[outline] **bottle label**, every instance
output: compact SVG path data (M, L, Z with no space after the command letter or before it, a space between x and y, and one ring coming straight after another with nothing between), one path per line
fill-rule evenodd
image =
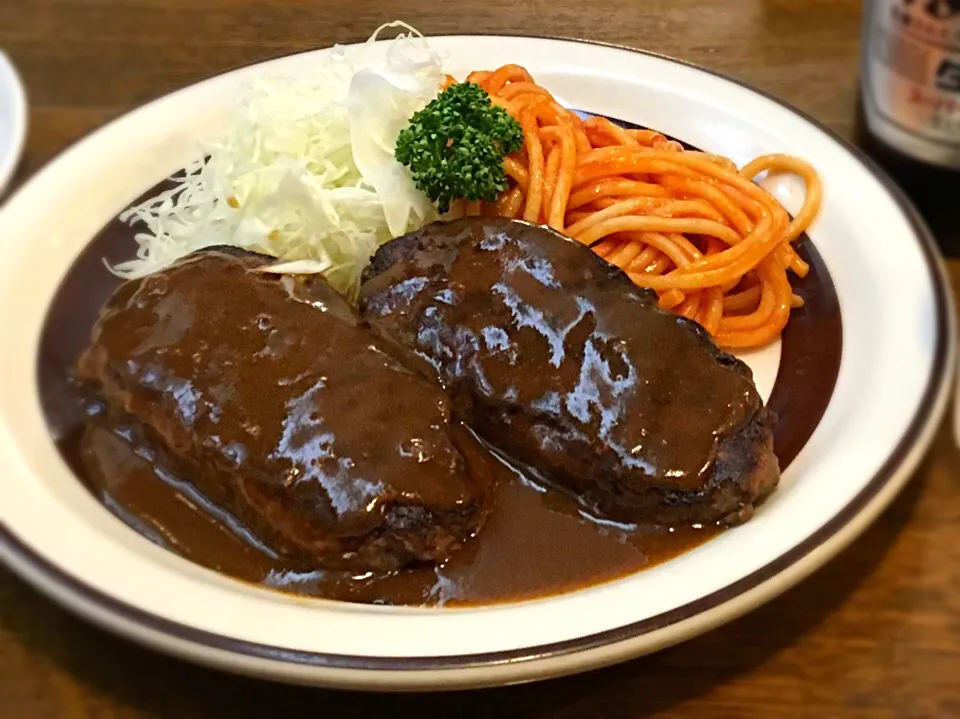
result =
M923 161L949 167L960 168L960 0L868 0L864 23L862 87L864 109L869 130L899 151Z

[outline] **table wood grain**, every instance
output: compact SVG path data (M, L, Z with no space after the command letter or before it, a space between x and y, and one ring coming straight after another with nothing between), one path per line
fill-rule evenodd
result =
M683 645L606 670L535 685L460 694L383 696L292 688L225 675L154 654L92 628L44 599L11 575L0 569L0 717L41 719L247 717L321 716L325 717L623 717L928 719L960 717L960 457L946 425L913 481L883 516L848 550L795 589L744 618ZM116 0L6 0L0 3L0 45L20 68L30 96L30 132L19 182L75 138L146 100L233 66L332 43L362 40L381 22L402 17L425 33L490 32L580 37L649 49L720 70L780 96L843 135L851 135L856 98L861 4L850 0L592 0L492 0L443 3L432 0ZM960 290L960 261L949 264L954 290Z

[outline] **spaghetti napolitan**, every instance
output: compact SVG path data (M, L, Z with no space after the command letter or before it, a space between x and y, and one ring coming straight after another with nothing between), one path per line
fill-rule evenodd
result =
M777 338L788 321L791 309L802 306L802 299L792 293L787 272L803 278L810 269L791 246L816 216L821 200L821 182L811 165L796 157L780 154L758 157L739 170L728 158L688 149L653 130L626 129L598 116L584 120L562 106L519 65L506 65L496 70L474 72L465 79L483 87L495 102L520 122L524 136L524 148L504 160L509 186L495 203L468 203L454 210L464 214L493 214L545 224L593 248L597 254L623 269L636 285L657 291L661 305L702 324L725 349L758 348ZM807 184L803 208L792 220L776 199L752 180L762 173L793 172Z

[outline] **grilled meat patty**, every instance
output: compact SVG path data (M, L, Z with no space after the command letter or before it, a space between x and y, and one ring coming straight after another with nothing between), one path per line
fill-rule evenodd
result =
M213 248L195 253L163 271L123 284L104 308L78 364L78 375L102 394L117 421L137 421L203 494L238 517L256 536L280 554L312 567L389 570L415 562L441 562L481 526L487 507L484 469L467 465L459 448L473 440L465 429L451 420L450 402L439 386L399 362L396 348L384 351L384 342L360 324L354 309L319 277L284 277L259 271L271 258L227 248Z
M365 272L360 301L361 316L386 338L417 353L432 366L453 403L454 413L494 447L531 469L543 479L574 494L592 513L618 521L659 524L739 522L751 516L755 502L775 488L780 471L773 451L771 414L764 408L747 365L720 350L700 325L659 308L654 292L637 288L623 271L599 258L587 247L546 228L500 218L472 217L446 223L435 223L383 245Z

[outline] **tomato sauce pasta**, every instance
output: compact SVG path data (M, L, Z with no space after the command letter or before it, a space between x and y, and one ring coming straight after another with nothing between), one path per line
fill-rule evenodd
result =
M653 130L623 128L602 117L582 118L559 104L522 66L506 65L496 70L472 72L465 80L478 84L523 126L524 148L504 160L509 186L495 203L464 203L454 210L467 215L492 214L545 224L591 247L598 255L623 269L637 286L655 290L662 306L698 322L726 349L758 348L778 338L801 299L792 292L787 273L803 278L810 269L792 247L817 214L821 200L821 183L812 166L797 157L779 154L758 157L740 169L728 158L688 149ZM792 172L804 180L807 192L801 209L793 219L771 194L752 181L763 173Z

